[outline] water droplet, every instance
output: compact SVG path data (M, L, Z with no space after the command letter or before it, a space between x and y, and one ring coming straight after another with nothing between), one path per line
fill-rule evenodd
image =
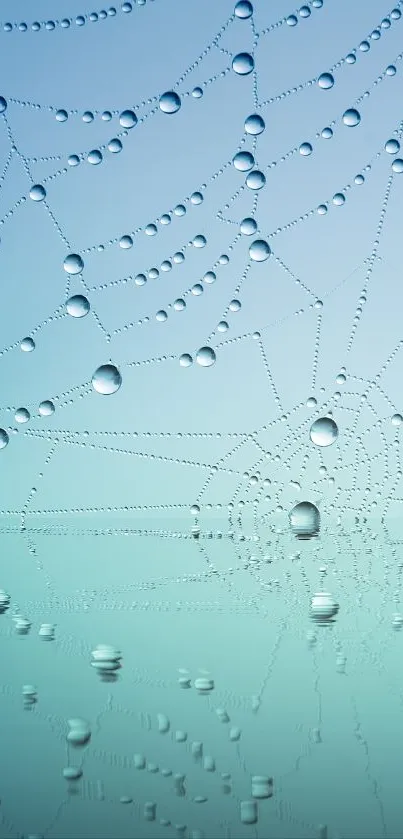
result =
M402 415L398 414L396 414L392 416L392 420L391 421L394 426L399 426L403 423L403 419Z
M386 69L386 74L390 76L394 76L395 75L397 71L395 66L393 65L389 65Z
M67 121L68 117L68 112L64 109L60 109L56 112L55 117L58 122L63 122Z
M326 127L322 130L321 134L322 138L327 139L329 139L333 137L333 132L331 128L330 127Z
M88 163L92 165L98 165L102 162L103 158L102 153L97 149L93 149L88 153L87 158Z
M196 99L198 99L202 97L203 95L203 91L201 87L198 86L194 88L192 92L192 96Z
M253 71L254 67L254 60L252 55L245 52L243 52L238 54L233 58L232 63L232 68L237 75L248 75Z
M297 15L291 14L293 15L289 15L286 19L286 23L291 27L297 26L298 20L296 16Z
M122 377L117 367L111 364L107 364L99 367L92 376L92 386L97 393L104 395L110 395L118 391L122 383Z
M253 155L249 152L246 151L242 152L238 152L234 157L232 162L235 168L239 171L243 172L248 171L253 168L255 161Z
M390 154L396 154L400 149L400 145L399 141L393 138L388 140L385 144L385 151Z
M185 353L180 356L179 361L180 366L186 368L191 366L193 362L193 359L191 355L187 353Z
M47 417L53 415L55 411L55 407L53 402L50 400L45 400L40 403L39 408L39 412L40 416Z
M82 770L78 767L67 767L63 769L63 777L67 780L78 780L82 775Z
M334 84L334 78L332 74L328 72L324 72L319 76L318 81L318 86L322 89L326 90L332 88Z
M34 350L35 348L35 344L34 340L30 337L26 337L21 341L20 345L20 349L25 352L30 352Z
M181 105L181 100L178 94L172 91L168 91L161 95L159 102L159 106L162 112L168 114L172 114L176 112L180 109Z
M241 19L247 19L251 17L253 13L253 8L252 3L247 0L240 0L236 3L234 11L237 18Z
M18 408L15 413L15 421L19 423L24 423L28 422L30 418L30 414L28 410L25 408Z
M352 108L345 111L343 115L343 122L346 126L351 127L355 127L360 123L361 119L360 113L356 109Z
M68 164L73 167L77 166L80 162L80 157L79 159L78 155L73 154L68 157Z
M396 173L402 173L403 171L403 159L397 158L393 161L391 169Z
M67 256L64 261L64 270L69 274L74 275L79 273L83 270L84 266L84 262L81 256L73 253Z
M312 153L313 149L312 145L308 142L305 142L300 145L299 150L299 151L302 156L308 156Z
M121 152L123 147L121 142L119 138L113 138L108 144L108 150L112 153L117 153Z
M336 193L333 197L332 201L334 205L339 206L343 205L345 202L345 197L343 193Z
M306 403L307 407L311 408L316 407L317 403L317 401L315 397L309 397Z
M196 361L200 366L205 367L209 367L215 364L216 359L216 355L213 349L209 347L201 347L197 352L196 357Z
M207 241L204 235L199 234L194 238L192 243L194 247L198 248L202 248L206 246Z
M81 318L88 314L90 310L90 304L88 300L85 296L81 295L74 295L68 299L66 305L66 309L68 314L75 318Z
M7 108L7 103L6 99L2 96L0 96L0 113L4 113Z
M29 196L33 201L38 202L45 200L46 195L46 191L42 184L36 184L31 187L29 194Z
M133 245L133 240L131 236L129 235L125 235L123 236L122 236L119 242L119 246L123 249L128 249L132 247Z
M311 603L311 616L314 621L318 623L325 623L329 621L337 614L339 607L335 602L332 596L326 592L318 592L313 596Z
M92 112L88 111L87 111L83 113L82 120L86 123L91 123L94 119L94 115Z
M249 248L249 254L251 259L256 262L263 262L269 257L271 253L271 249L268 243L264 240L255 240Z
M247 217L241 221L240 226L240 230L242 234L247 236L252 235L256 232L257 228L257 223L253 218Z
M259 190L265 186L266 180L264 173L259 170L254 170L248 174L246 178L246 186L253 190Z
M303 538L309 538L316 535L319 531L320 525L320 516L319 511L315 505L309 502L299 502L291 511L289 515L290 524L292 532L297 536Z
M120 113L119 119L120 125L126 129L129 129L136 125L138 121L135 112L129 109L128 109Z
M336 440L338 436L338 428L336 423L331 417L324 417L316 420L312 425L310 431L310 438L315 445L322 447L326 447L332 445Z
M5 448L8 444L9 440L9 437L7 433L4 429L0 429L0 449L1 449Z
M244 124L244 129L246 133L255 136L260 135L265 129L265 124L264 120L260 115L256 114L252 114L247 117Z
M190 198L191 203L196 206L201 204L204 201L202 193L198 192L193 192Z

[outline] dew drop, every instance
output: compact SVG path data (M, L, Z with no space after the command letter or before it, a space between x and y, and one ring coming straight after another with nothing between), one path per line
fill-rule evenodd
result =
M252 55L246 52L242 52L233 57L232 64L232 68L234 72L238 75L249 75L254 69L254 60Z
M92 386L97 393L104 395L111 395L118 391L122 383L122 378L120 373L116 366L111 364L107 364L99 367L92 376Z
M312 425L310 431L310 440L316 445L320 447L326 447L332 445L336 440L338 436L338 428L336 423L331 417L324 417L316 420Z
M360 123L361 119L360 113L356 109L352 108L345 111L343 115L343 122L346 126L351 127L355 127Z
M254 157L250 152L245 151L243 152L238 152L234 157L232 162L235 168L239 171L243 172L251 170L253 167L255 162Z
M25 352L32 352L35 348L35 344L34 340L30 337L26 337L21 341L20 345L20 349Z
M34 202L39 202L44 200L46 196L46 191L43 185L39 184L36 184L31 187L29 194L29 196Z
M28 410L25 408L18 408L15 413L15 421L21 424L28 422L30 418L30 414Z
M240 230L242 234L247 236L252 235L256 232L257 228L257 223L253 218L247 217L241 221L240 226Z
M44 400L39 404L39 408L38 408L40 416L47 417L53 415L55 412L55 408L54 403L50 400Z
M264 120L260 115L256 114L252 114L247 117L244 124L244 129L247 134L254 136L260 135L265 129L265 124Z
M0 429L0 449L1 449L5 448L8 444L9 440L9 437L5 429Z
M393 138L388 140L385 144L385 151L390 154L396 154L400 149L400 145L399 141Z
M191 366L193 362L192 356L187 353L185 353L180 356L179 361L180 366L186 368Z
M119 122L122 127L126 129L129 129L135 126L138 122L136 114L131 110L127 109L127 110L122 111L119 117Z
M81 256L73 253L67 256L64 261L64 270L69 274L74 275L79 273L83 270L84 266L84 262Z
M249 254L251 259L256 262L261 262L265 261L269 257L271 253L271 249L268 243L264 240L255 240L250 246L249 250Z
M236 17L240 19L247 19L251 17L253 13L253 8L252 3L247 0L240 0L236 3L234 11Z
M334 78L332 74L328 72L324 72L319 76L318 81L318 86L322 89L326 90L332 88L334 84Z
M196 357L196 361L200 366L205 367L209 367L215 364L216 359L216 355L213 349L207 346L200 348L197 352Z
M292 531L296 536L308 538L318 534L320 526L320 516L319 511L315 505L309 502L302 502L294 506L289 515L290 525Z
M181 105L181 100L179 96L176 92L172 91L168 91L161 95L159 101L159 105L160 109L163 113L170 114L176 113L180 109Z
M85 296L81 295L74 295L67 300L66 307L67 313L71 316L75 318L81 318L87 315L90 310L90 304L88 300Z

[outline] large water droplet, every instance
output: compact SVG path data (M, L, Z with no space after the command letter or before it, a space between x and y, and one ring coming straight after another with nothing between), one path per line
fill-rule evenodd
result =
M210 367L215 363L216 359L216 355L213 349L209 347L201 347L197 352L196 356L196 360L199 365L203 367Z
M310 610L312 619L316 622L325 624L331 621L333 617L337 614L339 607L332 595L326 592L318 592L313 596L311 603L311 608Z
M20 349L25 352L30 352L34 350L35 348L35 344L34 340L30 337L26 337L21 341L20 345Z
M257 228L257 224L255 220L250 217L246 217L241 221L240 226L240 230L242 234L247 236L252 235L256 232Z
M39 202L45 199L46 195L46 191L42 184L34 184L30 190L29 196L34 202Z
M236 74L241 75L248 75L253 71L254 67L254 60L252 55L245 52L243 52L236 55L233 59L232 64L232 68Z
M7 433L4 429L0 429L0 449L1 449L5 448L8 444L9 440L9 437Z
M241 19L247 19L251 17L253 13L253 8L252 3L247 0L240 0L236 3L234 11L237 18Z
M352 108L345 111L343 115L343 122L346 126L351 127L355 127L360 123L361 119L360 113L356 109Z
M251 135L256 136L262 133L265 129L265 124L264 120L260 115L256 114L252 114L247 117L244 124L244 129L246 133Z
M255 240L251 245L249 249L249 253L250 257L253 261L259 262L263 262L269 257L271 253L271 249L268 243L264 240Z
M84 262L81 256L77 254L72 253L67 256L64 261L64 270L69 274L74 275L79 273L83 270L84 266Z
M334 84L334 78L332 74L328 72L325 72L320 75L318 79L318 86L322 89L326 90L332 88Z
M320 516L319 511L315 505L309 502L302 502L293 507L289 515L290 525L292 531L297 537L304 538L310 538L318 534L320 526Z
M162 112L167 114L171 114L176 112L180 109L181 105L181 100L179 96L176 92L172 91L168 91L161 95L159 102L159 106Z
M127 109L120 113L119 119L120 125L126 129L130 129L137 124L137 117L134 111Z
M336 440L338 436L338 428L336 423L331 417L324 417L316 420L312 425L310 431L310 438L315 445L322 447L326 447L332 445Z
M92 386L97 393L104 395L109 395L115 393L120 387L122 383L122 377L117 367L111 364L99 366L93 375L92 380Z
M67 300L66 307L67 313L71 316L75 318L81 318L87 315L90 310L90 304L88 300L85 296L81 295L74 295Z
M55 410L55 408L54 403L50 400L45 400L40 403L39 408L39 414L44 417L50 416L54 414Z
M239 171L248 171L253 168L255 162L254 157L250 152L245 151L243 152L238 152L234 157L232 162L235 168Z
M385 144L385 151L390 154L396 154L400 149L400 144L398 140L393 138L388 140Z
M246 185L249 189L255 190L259 190L265 186L266 180L264 173L259 170L254 170L248 174L245 181Z
M15 415L15 421L19 423L23 423L28 422L30 418L30 414L28 410L25 408L21 407L16 410Z

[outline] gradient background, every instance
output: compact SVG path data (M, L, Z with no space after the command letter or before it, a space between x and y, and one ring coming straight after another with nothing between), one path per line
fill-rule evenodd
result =
M0 124L1 426L9 432L9 445L0 452L0 584L11 596L10 609L1 617L0 836L93 839L139 837L322 839L330 839L401 839L402 637L392 629L393 613L401 610L401 435L391 416L401 411L402 335L401 231L403 175L393 173L384 142L402 133L401 20L379 1L327 0L295 10L281 0L255 0L253 20L233 19L233 1L154 0L118 5L114 16L91 21L90 9L64 5L54 27L45 26L55 12L51 0L4 0L0 36L1 93L9 104ZM288 531L288 512L302 499L318 504L323 525L318 540L297 543ZM114 644L123 654L118 682L104 685L91 665L91 651L100 643ZM92 312L81 320L66 314L65 256L80 252L85 271L71 279L68 294L87 294ZM250 800L252 775L274 777L274 797L260 803L257 825L241 824L240 801ZM323 587L334 595L341 609L333 626L314 628L309 621L310 597ZM238 149L252 151L267 180L257 199L231 161ZM309 440L310 423L331 412L339 427L338 443L320 451ZM101 397L90 385L95 368L112 361L124 380L117 394ZM90 721L93 738L85 750L66 749L67 719L79 716ZM180 667L193 679L207 671L216 683L209 698L179 688ZM215 348L217 361L211 368L179 366L179 357L206 345ZM230 69L233 55L253 50L256 72L243 78ZM171 116L158 110L158 96L173 88L182 96L182 108ZM248 248L254 238L269 240L273 255L264 263L250 263ZM245 118L256 111L267 126L256 142L243 131ZM191 755L193 740L216 759L216 772L208 772ZM16 636L11 617L18 610L33 623L28 637ZM35 684L39 700L30 713L23 709L22 685ZM173 780L152 766L186 775L186 796L176 796ZM239 235L239 220L253 214L259 227L255 237ZM118 116L126 108L135 108L139 124L125 133ZM83 779L70 785L61 773L68 765L83 766ZM55 623L55 641L45 644L37 634L42 622ZM316 78L336 65L334 88L322 91ZM355 106L362 120L354 129L342 124L343 111ZM46 186L46 202L32 202L28 191L35 182ZM140 287L133 278L155 267L160 275ZM182 251L186 259L165 272L160 264ZM37 406L52 398L56 413L42 418ZM170 733L158 733L157 713L170 717ZM157 803L156 821L144 820L146 801ZM119 136L124 146L119 155L108 152L108 141ZM26 426L14 422L19 406L32 413ZM20 341L30 335L36 342L33 353L21 352ZM103 163L91 166L86 155L101 148ZM119 239L135 231L133 248L121 249ZM144 771L133 768L136 752L147 758ZM362 289L367 293L350 343ZM231 722L220 723L215 710L225 707ZM346 203L334 207L332 195L344 191ZM313 145L310 157L298 153L303 141ZM189 535L195 520L202 530L199 541ZM196 206L189 197L199 189L205 200ZM229 740L233 725L242 730L239 742ZM191 244L200 233L207 239L204 249ZM320 131L331 124L334 138L322 139ZM143 233L149 222L158 225L155 237ZM62 107L70 116L62 124L54 116ZM172 213L178 203L187 207L183 218ZM187 742L176 742L175 731L186 731ZM204 88L202 99L190 95L196 85ZM174 309L177 298L187 302L183 312ZM73 153L81 158L78 167L67 163ZM202 280L213 269L215 284ZM346 383L335 381L344 366ZM285 23L294 12L299 24Z

